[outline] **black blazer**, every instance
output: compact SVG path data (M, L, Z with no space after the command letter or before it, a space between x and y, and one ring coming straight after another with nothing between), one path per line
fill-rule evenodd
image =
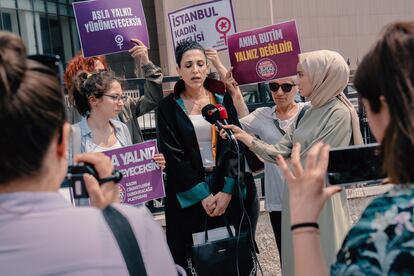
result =
M160 102L157 115L159 134L159 140L160 150L164 155L167 162L166 171L166 191L169 198L174 197L179 201L181 208L185 208L197 203L206 197L205 192L200 190L203 182L205 181L205 174L200 153L196 135L191 121L179 103L180 94L184 89L184 84L181 79L175 86L174 93L169 95ZM216 161L216 170L214 182L214 187L210 188L210 193L214 194L220 191L230 192L234 195L239 195L238 191L236 187L238 171L237 152L229 139L223 140L219 135L217 140ZM211 79L206 79L204 86L215 94L216 99L228 110L228 123L240 126L237 116L237 112L234 106L230 95L225 92L225 88L222 82ZM243 179L243 173L245 169L243 150L244 152L244 144L238 143L241 150L239 157L240 161L241 179ZM183 195L188 196L188 201L179 199ZM241 190L245 192L243 186Z

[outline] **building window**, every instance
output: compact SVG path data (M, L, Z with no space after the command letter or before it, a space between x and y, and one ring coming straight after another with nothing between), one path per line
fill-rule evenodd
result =
M1 30L5 30L10 32L19 33L17 19L15 10L4 9L0 9L0 28Z
M4 13L2 11L1 15L2 21L2 29L12 32L13 31L12 26L11 17L10 13Z

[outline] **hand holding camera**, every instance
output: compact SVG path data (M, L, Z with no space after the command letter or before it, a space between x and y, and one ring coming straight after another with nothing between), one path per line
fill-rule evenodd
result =
M76 163L83 163L83 165L72 166L69 173L79 174L83 174L83 181L90 198L91 205L102 209L109 205L109 204L119 202L119 190L116 183L120 181L123 175L118 171L114 171L112 163L109 157L101 153L83 153L75 156L73 161ZM102 185L98 184L102 182Z

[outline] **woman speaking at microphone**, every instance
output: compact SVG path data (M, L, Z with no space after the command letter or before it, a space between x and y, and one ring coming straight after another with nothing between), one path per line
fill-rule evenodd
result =
M240 152L239 158L232 141L219 139L216 129L202 117L202 108L209 104L222 104L228 111L229 123L239 125L235 108L229 94L225 93L225 87L223 83L206 77L209 69L204 48L196 42L187 41L178 45L175 51L178 74L183 78L175 84L174 92L160 102L158 110L158 123L160 148L168 164L166 171L166 204L165 208L167 240L176 263L185 267L192 267L187 252L193 244L192 233L203 231L205 222L207 217L217 217L225 215L230 224L237 229L242 215L237 184L237 178L240 173L240 187L243 195L244 203L249 216L253 233L257 220L258 202L254 182L251 174L245 172L243 145L239 144ZM223 219L209 219L208 228L215 228L223 225ZM249 231L248 224L245 218L242 230ZM241 165L238 173L238 161Z

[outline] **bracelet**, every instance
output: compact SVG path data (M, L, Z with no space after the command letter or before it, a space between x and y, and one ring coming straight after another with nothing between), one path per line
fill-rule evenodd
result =
M306 233L315 234L319 235L320 233L319 229L314 228L311 228L307 229L299 229L295 231L292 232L292 235L294 235Z
M318 223L314 222L308 222L306 223L300 223L292 225L291 226L291 231L292 231L298 228L311 227L318 229L319 229L319 227Z

